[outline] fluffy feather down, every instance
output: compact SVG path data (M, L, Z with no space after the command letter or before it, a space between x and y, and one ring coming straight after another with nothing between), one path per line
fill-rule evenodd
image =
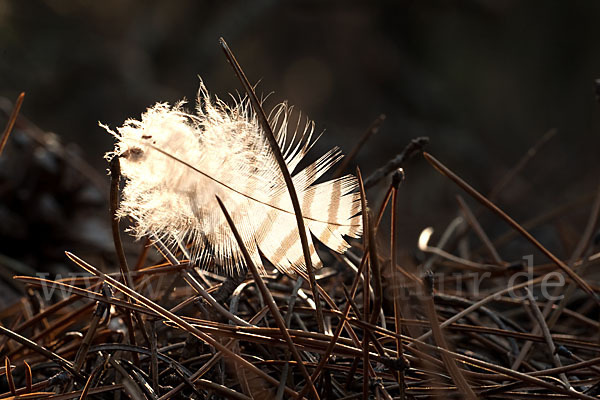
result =
M281 172L257 120L247 101L237 101L231 108L219 99L212 99L201 82L196 116L186 113L181 102L173 106L163 103L156 104L143 114L141 120L129 119L115 133L109 130L116 138L115 150L107 155L108 159L119 155L123 175L126 179L118 215L134 219L132 233L139 238L152 233L172 247L185 248L189 243L190 257L202 266L217 264L232 272L244 265L243 257L214 196L220 197L230 213L256 265L264 272L259 251L279 270L285 273L306 269L292 204ZM350 175L317 184L313 184L342 157L338 149L333 149L305 168L294 174L293 178L307 230L330 248L342 254L349 246L343 236L360 237L362 229L356 177ZM282 103L271 113L270 120L289 170L294 171L312 145L313 123L308 121L301 134L287 140L290 109ZM313 267L319 268L322 264L308 235Z

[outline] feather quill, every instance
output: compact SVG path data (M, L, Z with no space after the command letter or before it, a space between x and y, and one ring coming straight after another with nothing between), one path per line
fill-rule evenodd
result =
M290 274L306 269L294 212L282 174L248 100L242 99L230 106L218 98L212 98L201 82L195 114L186 113L183 101L173 105L158 103L142 114L141 120L129 119L115 132L104 126L116 139L115 149L106 155L107 160L117 156L121 158L121 167L125 182L118 217L130 217L134 222L130 230L138 239L152 233L173 248L189 249L189 256L201 266L220 265L229 273L236 271L246 263L214 196L221 199L230 213L255 264L264 273L260 253L282 272ZM293 182L298 194L306 229L321 242L336 252L343 253L349 246L344 236L359 238L362 230L357 179L351 175L319 183L314 183L342 157L339 149L334 148L306 167L293 173ZM274 108L269 118L289 171L295 171L313 144L314 123L309 121L300 129L300 118L290 140L288 134L291 109L284 103ZM318 269L322 265L309 234L309 247L313 266Z

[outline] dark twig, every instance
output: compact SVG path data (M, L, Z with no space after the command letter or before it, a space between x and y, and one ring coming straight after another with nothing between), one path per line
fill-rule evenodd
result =
M347 321L349 313L353 304L352 297L357 290L361 275L366 264L367 254L365 254L359 266L354 278L348 299L333 336L329 342L326 350L312 376L312 380L317 380L321 372L327 363L337 343L343 329ZM300 399L306 392L307 388L306 387L298 394Z
M7 381L11 394L15 395L16 393L16 389L12 372L10 360L8 357L5 357L5 372L7 379Z
M225 206L218 196L217 200L240 248L245 259L246 265L252 274L255 281L281 332L288 345L290 350L309 386L315 398L319 398L318 393L310 376L296 347L289 334L285 321L280 312L271 293L265 284L259 272L245 246L243 240L236 227Z
M190 376L190 381L194 381L200 378L216 364L220 360L223 355L222 351L219 351L210 358L200 369ZM172 398L184 387L184 383L182 383L165 394L158 400L167 400ZM264 314L260 313L253 317L250 321L251 324L256 324L263 318ZM234 339L230 339L224 346L231 349L237 341ZM284 391L288 391L289 388L284 384ZM306 384L304 388L307 388ZM266 309L265 312L266 315Z
M438 318L433 299L433 275L428 275L423 279L424 291L424 302L427 313L435 341L438 346L443 349L448 349L448 345L438 321ZM472 400L477 400L478 398L464 376L461 370L456 364L455 360L447 352L442 352L441 355L448 372L462 395L467 399Z
M370 265L371 267L374 259L377 262L376 258L372 256L372 245L374 249L374 230L371 226L372 222L370 216L370 212L367 205L365 190L359 167L356 171L360 191L363 228L366 233L363 238L364 247L369 249L369 263L365 263L363 274L363 318L365 322L370 322L370 306L369 302L370 298ZM369 356L369 342L370 338L365 329L362 340L363 360L363 400L368 400L369 394L370 378L367 372L368 365L370 365ZM378 315L377 309L373 309L373 314L376 320ZM379 309L381 306L381 293L379 293ZM379 289L381 289L381 282L379 278ZM350 298L348 298L347 302L350 302ZM375 272L372 274L375 276Z
M25 94L23 91L18 97L15 103L7 124L0 140L0 155L1 155L7 143L10 133L11 133L17 119Z
M524 229L530 230L542 224L558 217L574 209L585 206L587 203L591 203L596 193L588 193L579 196L575 199L534 217L527 220L521 224ZM515 238L520 233L512 229L493 240L495 247L498 248L505 245Z
M373 285L374 299L372 311L368 323L375 324L380 314L383 301L383 291L380 264L379 263L375 233L375 229L372 216L367 206L366 194L360 171L357 167L357 176L361 197L361 204L363 212L363 225L365 228L367 235L367 243L369 251L369 258L370 268L372 272L373 280Z
M182 329L192 334L221 351L231 359L252 371L276 387L278 386L279 382L243 358L231 351L229 348L205 333L199 330L180 317L174 314L126 286L89 264L79 258L73 254L66 252L67 257L83 269L94 275L99 277L107 282L121 292L132 298L175 324ZM286 388L286 394L294 396L298 394L293 390Z
M375 185L385 177L399 168L403 166L406 161L413 157L417 153L422 151L425 146L429 143L429 137L418 137L411 140L407 146L394 158L389 161L382 167L381 167L371 174L364 182L365 189L368 189Z
M288 308L284 316L284 318L287 329L291 328L290 327L292 317L294 314L294 307L298 297L298 292L302 285L304 281L303 277L298 277L294 285L291 293L288 299ZM280 385L277 390L275 400L279 400L283 399L283 389L288 379L290 371L290 367L289 362L291 355L290 350L286 350L285 359L287 361L282 370L282 377ZM300 393L299 397L303 396L304 387ZM316 379L312 376L311 377L313 383ZM307 386L305 384L305 389Z
M559 368L563 366L562 365L559 356L556 351L556 347L552 338L549 327L546 323L545 318L537 304L530 290L525 286L524 291L526 292L532 312L542 332L548 346L549 355L553 360L555 367ZM572 389L567 377L564 373L559 374L559 375L564 384L567 389Z
M517 163L502 179L499 183L494 186L488 197L493 202L502 191L539 151L542 147L554 137L557 133L557 129L550 129L537 141Z
M88 352L89 348L96 333L96 330L101 319L106 312L107 308L106 303L98 302L94 311L90 324L86 333L77 352L75 357L74 366L75 370L80 371L82 367Z
M220 44L227 58L244 88L247 94L253 109L263 129L263 132L268 140L272 152L279 166L286 184L294 210L304 256L307 273L316 307L317 317L317 323L320 333L324 332L324 323L322 307L320 300L319 292L316 285L315 275L312 263L307 234L301 208L293 181L271 127L264 111L253 89L236 59L223 38L220 38Z
M400 169L393 173L391 186L392 190L391 209L390 254L390 271L392 278L392 282L394 313L394 321L395 331L398 336L396 339L396 353L398 359L403 359L403 344L400 336L402 332L402 327L401 322L402 318L400 300L400 283L398 277L398 272L396 271L397 251L397 232L396 228L397 224L398 203L397 199L398 189L401 183L404 179L404 171ZM400 393L400 399L405 400L405 381L404 368L398 371L398 381Z
M457 195L457 200L461 209L466 220L486 247L489 253L494 260L498 265L502 265L504 263L491 241L479 223L476 217L462 197L463 196Z
M66 284L61 282L32 277L27 277L15 276L14 279L22 281L32 285L42 287L45 285L55 285L73 293L71 296L76 299L81 297L88 298L95 301L114 305L120 308L130 309L153 316L159 316L150 310L143 308L138 305L129 303L129 302L112 297L104 297L90 290L83 289ZM98 285L95 285L89 289L93 289Z
M581 258L584 253L586 248L590 247L590 243L594 232L598 224L600 216L600 184L596 190L596 195L589 218L584 231L569 261L569 265L573 266L577 260ZM548 325L552 328L565 308L567 302L575 288L574 283L570 283L565 292L558 305L552 312L552 313L548 319ZM586 257L584 261L584 267L587 267L588 257ZM557 291L553 294L558 294L558 289Z
M551 260L574 281L600 305L600 300L591 287L581 277L545 247L518 223L498 207L490 201L432 156L427 153L423 153L424 157L442 174L450 179L469 194L499 216L535 246Z
M4 327L0 326L0 333L18 342L24 346L38 353L48 359L54 361L64 369L79 379L85 381L85 377L79 372L74 369L72 363L57 354L14 332Z
M31 368L29 364L25 361L24 362L25 370L26 384L26 388L27 392L31 393L33 389L33 381Z
M150 334L150 340L151 362L151 369L152 385L154 392L159 393L160 388L159 383L158 356L157 358L158 352L157 337L156 326L156 322L154 319L150 319L148 322Z
M233 322L239 325L249 325L249 323L230 312L224 307L209 293L206 290L190 272L184 269L182 272L184 280L219 313ZM177 265L180 263L164 244L160 239L153 235L152 234L153 243L165 258L171 265ZM199 273L194 276L200 277Z
M478 309L488 303L497 299L502 295L530 285L534 285L543 281L544 276L536 278L522 283L516 284L492 293L480 300L472 304L472 305L457 313L440 324L440 327L443 328L457 321L472 312ZM433 331L428 331L416 339L416 341L422 341L431 336Z
M352 160L353 160L370 137L378 132L381 125L384 121L386 117L383 113L375 119L364 133L360 139L349 153L345 156L340 164L333 174L333 177L336 178L340 177L344 172Z
M99 369L95 369L89 376L79 397L79 400L83 400L87 399L89 392L92 387L92 383Z
M121 178L120 159L116 155L110 162L110 175L111 179L110 190L110 214L113 240L118 259L123 282L132 289L134 287L132 278L129 269L120 234L119 219L117 216L117 212L119 207L119 183Z
M573 267L575 263L582 255L591 240L600 212L600 186L598 186L596 197L592 206L592 210L584 231L575 249L568 262L569 267ZM577 285L571 281L565 290L563 287L556 287L552 295L557 296L562 293L561 299L558 305L554 307L554 301L550 299L544 308L543 316L547 319L547 326L552 329L563 311L567 303L571 297ZM534 343L530 341L526 341L523 345L519 355L511 367L517 369L521 364ZM542 331L540 326L536 326L533 331L534 334L538 334ZM583 273L587 267L587 258L580 269Z
M130 288L134 288L133 280L131 276L125 255L120 234L119 220L117 216L117 211L119 207L119 184L121 176L119 157L115 156L110 163L110 174L111 178L110 189L110 211L111 225L113 240L118 259L123 282ZM125 311L125 321L128 327L128 334L130 342L136 346L136 341L135 332L133 327L132 314ZM149 342L147 333L145 331L140 315L135 313L138 326L143 333L147 343ZM134 362L139 366L139 360L134 352Z

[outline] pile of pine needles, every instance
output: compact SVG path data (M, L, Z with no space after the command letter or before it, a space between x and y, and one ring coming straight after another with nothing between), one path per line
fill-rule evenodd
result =
M415 138L399 156L361 182L365 235L345 255L324 255L324 268L294 278L276 272L260 277L250 260L247 275L224 277L198 269L179 254L173 254L155 237L140 245L135 261L130 267L121 242L119 222L112 217L114 242L120 271L108 271L67 252L66 256L85 273L60 280L21 275L14 278L27 286L27 295L0 313L0 354L6 363L1 367L3 398L20 399L128 398L136 399L279 399L286 398L361 399L487 398L492 399L596 399L600 394L600 344L598 338L598 287L582 276L600 262L597 228L600 205L600 190L521 225L494 204L494 199L551 135L547 135L534 146L489 196L482 195L434 157L422 151L427 139ZM398 195L404 163L418 153L481 205L475 210L459 195L457 214L434 246L428 243L430 231L424 230L417 251L423 256L418 266L398 263L395 227L399 224ZM569 260L562 260L528 233L537 226L580 207L589 207L589 219ZM501 248L520 237L549 261L535 266L503 260ZM492 241L480 223L480 214L487 209L507 223L511 230ZM388 181L388 191L382 204L367 207L364 188ZM119 198L119 167L112 164L111 210L114 214ZM19 98L3 136L2 149L18 117ZM250 97L254 93L240 70L236 70ZM381 221L389 215L391 230L383 231ZM378 128L381 118L369 130L359 146Z

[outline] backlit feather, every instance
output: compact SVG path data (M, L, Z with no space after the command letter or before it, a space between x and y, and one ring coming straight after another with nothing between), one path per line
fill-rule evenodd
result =
M201 266L219 264L231 272L244 265L243 257L214 196L220 196L231 215L256 265L264 272L259 251L280 271L288 273L306 268L293 208L282 174L256 118L247 101L241 100L231 107L218 99L212 99L201 83L196 114L185 113L182 102L172 106L162 102L148 109L139 120L129 119L113 133L117 141L114 151L107 154L107 159L119 155L125 183L122 200L118 213L119 217L130 216L134 222L132 232L137 238L153 234L173 247L185 248L189 243L190 256ZM292 173L307 230L326 246L342 254L349 246L343 236L359 237L362 232L359 196L356 192L357 179L350 175L318 184L314 183L342 157L338 149L333 149L302 170L293 173L312 145L313 123L308 121L300 130L296 128L293 139L287 138L290 109L282 103L271 114L270 119L288 168ZM313 267L319 268L322 264L308 235Z

